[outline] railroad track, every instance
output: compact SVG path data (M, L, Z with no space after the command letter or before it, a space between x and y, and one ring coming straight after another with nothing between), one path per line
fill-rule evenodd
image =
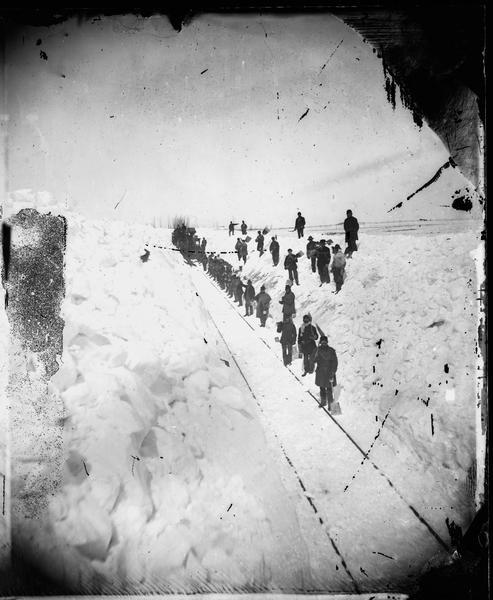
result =
M403 495L387 475L370 457L370 453L374 443L379 436L385 421L385 417L369 450L365 452L362 448L351 435L324 406L321 410L331 421L345 436L358 451L362 457L361 467L367 461L378 473L386 482L393 491L405 504L411 512L421 523L435 539L445 551L450 552L450 547L411 503L407 501ZM319 399L309 390L305 389L301 380L289 367L287 370L303 389L303 393L308 395L319 406ZM236 308L228 296L224 296L226 301L230 307L247 325L252 331L256 333L255 329ZM283 363L281 357L277 354L269 343L258 335L257 337L274 355L284 368L286 368ZM201 272L207 281L223 294L224 292L215 282L202 271ZM241 369L232 353L230 352L235 363L241 372ZM242 372L242 374L249 389L252 388ZM224 341L222 334L211 316L211 318Z
M369 449L365 451L346 428L324 407L320 412L324 413L326 418L338 429L357 450L361 456L361 463L353 478L357 475L362 466L367 463L379 474L412 514L447 553L451 551L449 546L422 514L408 501L388 476L372 459L370 455L372 449L379 436L388 414L383 421ZM278 443L282 453L300 486L306 499L328 538L356 592L360 593L357 581L351 572L336 542L330 535L318 508L311 495L307 494L307 489L296 467L286 451L285 447L273 427L270 428ZM205 273L200 264L191 268L197 268L204 280L218 291L225 300L230 309L249 327L256 336L281 364L283 369L286 368L283 363L281 357L267 341L258 335L256 330L248 320L239 312L234 304L212 278ZM260 411L265 414L261 404L256 395L254 390L237 359L224 337L218 325L208 309L204 304L210 319L224 343L230 355ZM313 402L319 405L318 399L311 391L304 388L302 380L288 367L287 372L298 382L302 389L302 393L310 397ZM166 249L156 245L148 244L157 248ZM201 296L196 288L197 296ZM193 264L190 260L189 264Z

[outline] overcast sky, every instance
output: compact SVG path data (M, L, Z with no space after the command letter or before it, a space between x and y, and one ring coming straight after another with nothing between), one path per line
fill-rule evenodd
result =
M386 211L429 179L449 157L440 140L426 125L419 131L409 112L398 105L395 112L386 99L381 61L359 35L333 16L233 16L206 15L196 18L178 34L165 18L114 17L78 25L74 20L47 28L26 28L7 45L7 85L9 120L9 189L29 188L49 191L60 201L68 200L85 215L149 222L152 218L188 214L199 225L225 224L231 219L261 225L291 225L298 209L310 220L323 224L341 221L349 207L362 219L378 220L388 216Z

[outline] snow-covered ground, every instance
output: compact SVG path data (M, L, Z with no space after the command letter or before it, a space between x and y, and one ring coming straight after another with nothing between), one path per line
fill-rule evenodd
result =
M47 572L77 589L89 590L112 585L121 590L142 590L164 585L173 590L255 588L301 589L310 573L305 542L300 536L296 514L273 463L251 400L238 391L239 374L233 368L218 335L210 325L203 304L197 297L188 270L178 253L153 254L147 264L138 260L150 231L120 223L92 223L70 216L66 261L67 292L62 314L65 320L64 349L60 369L50 382L51 391L64 399L66 468L62 490L51 503L48 517L21 534L31 540L30 552Z
M187 265L170 244L170 231L116 222L89 221L68 212L64 346L60 369L49 384L51 393L64 402L65 473L62 486L43 520L15 523L13 532L26 540L26 552L47 573L81 591L213 590L351 591L407 589L430 561L447 559L446 516L467 528L474 508L467 475L475 459L476 343L478 309L476 263L481 260L478 228L466 226L461 233L436 233L432 235L362 234L359 249L347 266L347 279L340 294L333 295L334 283L321 287L305 256L300 259L300 287L295 287L298 325L302 314L309 311L338 353L341 414L335 425L306 392L317 393L312 375L297 381L279 360L280 350L274 339L286 274L281 265L274 268L268 252L259 258L253 240L243 273L257 288L264 282L274 302L267 328L261 331L254 316L245 321L201 269ZM207 250L231 251L235 241L225 231L199 230L208 240ZM283 257L287 248L303 249L307 239L298 240L293 233L278 232ZM151 252L148 263L139 259L147 242ZM302 362L295 359L291 371L299 377ZM342 245L343 235L330 237ZM223 255L238 265L234 254Z

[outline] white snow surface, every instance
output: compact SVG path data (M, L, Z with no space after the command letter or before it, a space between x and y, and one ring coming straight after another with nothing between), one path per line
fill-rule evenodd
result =
M407 508L416 510L442 539L447 541L446 516L466 528L473 514L470 470L475 460L477 293L478 227L470 226L457 233L397 234L360 232L359 250L347 264L347 278L339 295L332 294L334 283L320 287L305 255L299 259L300 286L295 288L298 326L307 311L327 335L339 358L338 397L342 410L338 422L393 482L395 493L321 410L314 408L307 391L317 394L312 374L297 382L290 373L301 375L301 360L286 370L280 362L275 327L287 274L281 264L287 248L304 251L310 227L300 241L293 232L274 231L281 244L281 262L274 268L268 251L259 258L252 239L243 273L258 288L264 283L274 302L266 330L259 329L256 317L249 317L250 329L200 268L191 268L171 247L169 231L117 222L88 221L39 196L31 202L68 217L64 349L60 369L50 382L50 393L61 397L65 406L65 473L62 487L43 522L28 523L31 553L46 572L80 591L228 591L242 589L355 591L353 575L360 590L405 589L402 579L414 577L436 557L445 561L443 549ZM224 231L198 229L208 240L207 250L231 251L235 241ZM314 499L326 523L321 528L305 499ZM350 567L345 572L325 533L336 543ZM242 379L229 351L238 359L255 397ZM138 260L148 242L151 253L148 263ZM307 488L301 493L297 478L302 477ZM343 247L343 234L330 237ZM298 470L294 476L283 451ZM223 256L238 266L234 253Z
M153 254L146 264L138 259L151 232L144 227L130 227L124 223L89 222L72 215L68 218L64 343L60 368L49 384L53 394L60 395L65 405L65 440L66 466L62 489L52 501L45 521L27 524L30 550L42 570L78 590L170 590L174 591L252 589L302 589L302 572L309 573L305 543L299 533L295 511L272 462L251 400L238 390L239 373L220 359L231 360L207 316L179 253Z

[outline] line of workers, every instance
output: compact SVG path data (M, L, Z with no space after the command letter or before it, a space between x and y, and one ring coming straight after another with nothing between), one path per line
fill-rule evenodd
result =
M297 332L293 319L296 315L295 296L292 290L292 283L289 279L285 287L285 292L279 302L282 306L282 321L277 322L277 331L280 335L279 340L281 344L284 365L288 366L292 364L293 356L293 346L298 343L299 356L303 358L303 376L315 372L315 383L320 389L320 407L328 406L329 410L334 400L333 395L333 387L337 385L336 376L338 362L335 350L329 346L327 337L321 333L318 346L319 331L312 323L312 317L308 314L303 316L303 321ZM245 307L245 317L253 316L254 312L256 316L260 321L260 326L265 328L270 309L272 300L264 284L260 288L260 293L256 292L251 280L245 284L241 278L241 266L239 272L235 271L231 264L217 255L210 255L206 268L210 276L216 280L220 288L241 307Z

